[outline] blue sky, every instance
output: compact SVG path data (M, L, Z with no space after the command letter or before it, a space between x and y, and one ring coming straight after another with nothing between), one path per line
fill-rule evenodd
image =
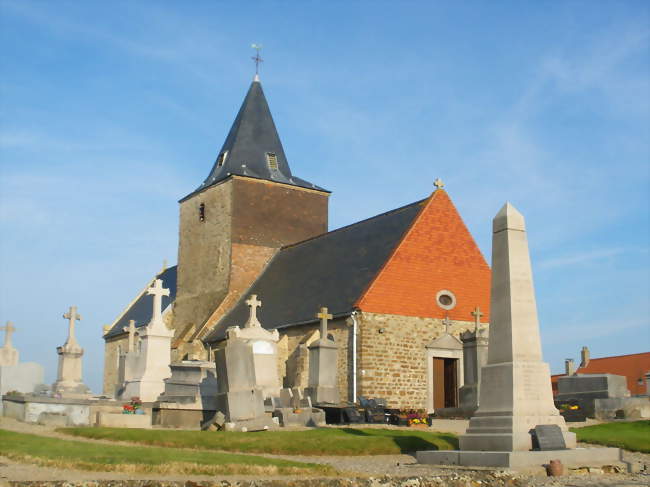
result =
M332 190L329 227L339 227L427 196L439 176L489 261L492 218L507 199L527 217L545 359L556 372L586 344L594 357L650 351L649 165L650 159L650 3L627 1L573 2L144 2L41 2L0 0L0 233L0 321L12 320L18 329L13 338L23 360L45 364L49 383L56 377L56 347L64 342L68 328L61 315L74 303L84 318L78 327L87 383L99 393L103 366L102 325L110 323L162 265L163 259L176 263L179 199L195 188L208 173L254 74L252 42L263 43L261 79L292 169L296 175Z

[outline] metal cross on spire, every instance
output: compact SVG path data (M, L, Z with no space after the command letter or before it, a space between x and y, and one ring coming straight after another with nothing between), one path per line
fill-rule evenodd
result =
M11 348L12 346L11 336L15 330L16 329L11 321L7 321L6 326L2 327L0 327L0 330L4 330L5 332L4 348Z
M264 61L263 60L260 56L260 51L263 47L262 44L252 44L251 47L256 50L256 54L255 56L251 58L255 61L256 71L255 76L257 80L259 77L259 64Z
M435 189L440 189L444 188L444 184L442 180L440 178L436 178L436 179L433 184L437 188Z

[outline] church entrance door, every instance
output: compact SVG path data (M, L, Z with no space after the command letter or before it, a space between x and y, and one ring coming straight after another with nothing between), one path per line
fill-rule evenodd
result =
M450 358L433 357L433 403L434 409L454 407L458 407L457 398L458 383L457 376L457 367L458 359Z

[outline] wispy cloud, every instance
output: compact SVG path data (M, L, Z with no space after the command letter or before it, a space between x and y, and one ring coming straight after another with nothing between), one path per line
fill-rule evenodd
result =
M597 262L619 255L626 250L622 248L614 248L610 249L599 249L580 253L549 258L543 260L537 265L541 269L547 269L558 268L590 263Z

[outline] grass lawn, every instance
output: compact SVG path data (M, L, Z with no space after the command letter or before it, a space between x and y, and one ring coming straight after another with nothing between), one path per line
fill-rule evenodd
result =
M174 448L163 448L114 445L67 440L8 431L0 429L0 455L19 461L24 461L50 467L86 470L148 473L201 474L210 475L223 474L274 475L303 475L314 476L331 475L336 471L328 466L245 455L204 451L193 451Z
M576 433L578 441L615 447L623 448L627 450L650 453L650 421L647 420L643 421L606 423L578 428L570 428L571 431Z
M91 438L125 441L158 446L254 453L301 455L365 455L394 454L429 449L449 450L458 448L457 438L453 434L431 432L413 429L398 430L392 429L323 428L301 431L272 431L243 433L239 432L218 432L175 430L159 430L100 428L65 428L57 430L63 433Z

